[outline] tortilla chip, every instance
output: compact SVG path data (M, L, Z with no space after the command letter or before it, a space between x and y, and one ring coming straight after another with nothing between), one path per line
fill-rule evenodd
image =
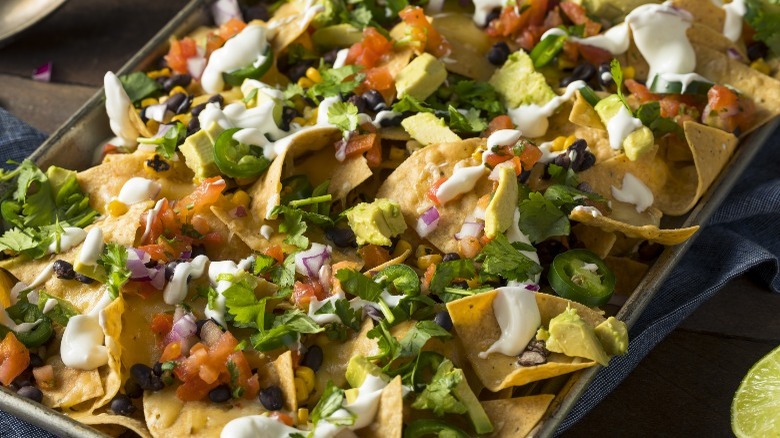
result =
M228 259L237 260L245 258L249 256L254 248L250 248L243 240L234 236L235 232L231 227L232 218L223 210L219 210L218 207L212 207L210 210L201 212L200 216L207 221L210 231L229 236L224 244L215 247L213 246L209 248L209 252L213 260L224 260ZM221 212L225 216L217 216L217 211ZM255 231L259 230L256 227ZM266 248L267 244L262 249Z
M496 400L485 401L481 403L486 413L494 426L494 430L490 437L526 437L542 418L555 396L548 394L542 394L533 396Z
M575 100L568 118L569 121L577 125L594 129L607 130L594 108L582 95L578 89L575 95Z
M637 287L644 277L649 268L647 264L625 257L608 256L603 258L608 267L615 273L616 283L614 293L624 295L629 295L635 291Z
M314 1L310 0L293 0L285 3L273 14L273 18L268 22L267 27L274 29L272 35L269 35L274 53L279 54L305 32L317 14L310 10L316 6Z
M670 172L667 163L659 156L651 156L647 154L641 156L635 161L630 161L626 155L622 153L604 161L597 160L594 166L578 174L580 181L588 183L595 193L601 194L604 198L612 199L612 186L621 187L623 178L626 173L630 173L643 182L657 198L664 189Z
M292 358L292 352L288 350L277 358L272 364L275 377L275 381L283 392L285 401L284 408L292 412L296 412L298 408L299 402L303 402L303 400L297 400L294 379L294 371L295 365Z
M121 426L121 428L133 431L138 435L145 438L151 437L151 435L143 422L134 418L124 416L105 413L101 413L96 415L92 414L83 414L82 413L71 415L74 419L85 424L94 426L98 428L102 425L112 425Z
M603 258L607 256L614 245L617 238L615 233L602 230L598 228L593 227L580 223L571 228L571 232L584 247L596 254L599 258Z
M56 408L70 408L90 400L101 397L105 394L104 388L98 370L92 370L88 371L69 368L64 365L59 355L54 355L47 360L47 363L53 367L55 379L55 386L51 389L43 387L39 388L43 394L42 404L49 407Z
M382 391L379 402L376 415L370 425L355 432L357 436L363 438L401 438L403 426L403 390L400 376L396 376Z
M452 175L455 165L462 160L467 160L465 165L477 165L478 161L470 158L479 145L484 145L486 139L471 139L459 142L430 145L414 153L401 164L385 181L379 189L376 197L393 199L398 202L407 225L413 229L420 214L432 205L426 194L427 189L438 179ZM460 229L467 214L473 211L480 196L491 192L492 181L482 177L473 190L459 198L439 207L440 217L439 224L426 238L443 253L457 252L457 242L453 237Z
M350 191L372 176L372 172L367 163L366 159L361 155L346 159L341 162L335 157L334 149L326 147L303 160L294 166L294 174L306 174L314 187L329 179L328 193L332 195L333 200L343 200Z
M408 258L411 253L411 249L407 249L407 250L397 257L394 258L369 270L366 274L372 276L376 274L387 267L400 264L404 262Z
M379 353L376 340L368 338L367 334L373 327L373 321L368 317L362 324L360 332L353 334L351 338L345 342L340 344L328 344L327 348L323 348L324 356L323 363L321 367L315 375L316 380L314 392L309 397L308 402L310 406L314 405L327 385L328 381L332 381L337 387L344 387L347 383L345 374L350 358L357 355L362 355L368 357Z
M676 245L685 241L689 238L699 229L699 225L685 228L669 229L661 229L653 225L646 225L640 226L630 225L602 215L596 215L595 217L586 211L575 209L570 213L569 218L576 221L610 232L619 232L624 234L629 237L637 238L659 243L665 245Z
M442 59L447 70L465 77L479 81L487 82L495 71L497 67L488 61L486 55L492 45L490 40L483 30L476 26L471 15L462 13L450 13L437 15L432 22L433 27L442 34L450 45L451 49L450 53Z
M156 392L146 391L143 398L144 416L150 432L152 436L169 438L186 436L199 437L209 437L218 436L223 427L231 420L244 416L260 414L267 411L258 400L237 400L219 404L208 402L182 402L177 398L175 388L170 386Z
M722 28L715 29L703 23L694 22L692 26L686 31L689 40L693 45L705 46L725 55L729 50L734 51L740 55L744 61L748 59L745 46L742 42L734 43L722 34Z
M479 358L479 353L487 350L500 336L501 332L492 307L497 291L491 291L447 303L447 308L453 321L453 325L465 348L467 357L478 377L487 389L494 392L512 386L520 386L532 382L568 373L596 365L594 361L570 357L557 353L551 353L547 363L538 366L524 367L519 365L516 357L511 357L498 353L492 353L485 359ZM541 316L542 326L546 327L551 319L566 310L567 306L575 308L584 321L595 327L604 320L601 314L583 305L554 296L542 293L535 293Z
M725 21L725 11L710 1L690 0L672 0L674 6L685 10L691 13L694 18L694 23L696 23L716 31L722 32Z
M612 149L609 143L608 132L604 129L599 129L573 123L570 119L573 117L579 121L583 121L590 116L583 114L583 111L587 112L586 106L595 113L590 104L585 101L578 92L573 102L565 102L560 108L549 120L550 126L544 138L548 140L552 140L560 136L566 137L573 136L576 138L585 140L588 146L588 150L594 154L597 163L606 160L619 154L619 152ZM589 124L594 124L594 122L589 122Z

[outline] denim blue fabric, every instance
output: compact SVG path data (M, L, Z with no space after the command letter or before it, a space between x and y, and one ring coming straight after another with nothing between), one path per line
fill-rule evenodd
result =
M731 280L747 272L751 272L764 281L773 292L780 292L780 235L775 231L780 218L780 130L777 130L759 154L727 199L703 229L682 261L673 271L630 332L630 347L627 355L613 359L609 367L600 370L592 384L561 425L559 434L582 418L620 383L656 345L701 304L712 296ZM4 163L6 159L20 160L28 155L45 139L43 135L0 108L0 158ZM13 416L0 411L0 437L44 438L52 435Z

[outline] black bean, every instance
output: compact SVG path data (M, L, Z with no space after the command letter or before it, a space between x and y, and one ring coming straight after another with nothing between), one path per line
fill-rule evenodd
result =
M152 368L152 371L154 375L158 376L162 376L163 373L162 364L161 362L156 362Z
M33 368L37 368L45 365L45 363L41 357L38 354L34 353L30 353L30 362L28 368L33 369Z
M568 153L564 152L556 156L553 160L553 164L564 168L567 169L571 166L571 160Z
M311 345L306 352L301 360L300 365L310 368L315 372L317 372L321 366L323 361L323 351L321 347L317 345Z
M18 389L17 394L32 400L39 403L42 401L43 395L41 391L37 387L30 385L24 386Z
M154 374L152 368L144 364L139 363L132 366L130 370L130 374L137 384L144 390L158 391L164 388L164 386L159 376Z
M279 128L285 131L290 130L290 124L294 118L300 116L300 113L295 108L291 107L285 106L282 112L281 122Z
M747 45L747 54L750 61L754 61L762 58L766 58L768 54L768 46L764 42L760 41L754 41Z
M487 15L486 20L484 24L485 27L489 25L494 20L499 18L501 14L501 9L499 8L495 8Z
M224 104L224 97L220 94L215 94L208 99L207 103L217 103L221 108Z
M442 260L445 262L450 261L459 260L460 258L459 254L455 253L447 253L444 255Z
M176 114L179 114L178 108L187 101L187 94L183 93L176 93L168 98L165 102L165 104L168 110Z
M592 167L595 162L595 157L587 148L587 142L583 139L578 139L568 147L566 152L559 156L566 155L570 161L570 168L576 172L580 172Z
M518 177L518 182L522 184L525 184L528 180L530 176L531 172L530 170L523 170Z
M538 255L540 260L540 264L545 265L549 265L557 255L561 253L566 251L567 249L560 241L552 239L548 239L536 245Z
M383 117L380 121L380 126L385 127L400 126L404 118L404 116L400 115L395 115L392 117Z
M75 279L76 275L72 264L64 260L59 259L54 262L53 269L55 274L58 278L66 280L70 280Z
M587 193L594 193L594 191L592 187L589 183L585 182L582 182L578 184L576 188L581 191Z
M326 235L336 246L341 247L357 247L355 235L351 228L345 227L332 227L326 230Z
M131 398L136 399L134 398L139 398L143 396L143 390L137 382L132 378L126 380L126 382L124 386L124 390L126 395Z
M12 382L19 388L31 385L33 384L34 378L32 373L32 369L28 367L19 375Z
M602 63L598 69L598 83L605 87L614 84L614 81L611 75L611 69L609 63Z
M190 119L190 120L187 126L187 136L190 136L194 134L200 130L200 123L198 117L194 116Z
M258 397L261 403L264 407L270 411L276 411L282 409L284 402L284 397L281 389L277 386L271 386L261 390Z
M173 260L175 261L168 262L165 267L165 277L166 281L170 281L173 277L175 270L176 266L181 262L177 260Z
M566 87L570 84L576 80L573 76L566 76L560 80L559 85L561 88Z
M253 20L258 19L256 20L268 21L270 17L267 6L261 2L250 6L246 5L241 1L239 4L242 14L244 21L248 23Z
M192 245L191 256L192 259L200 255L206 255L206 249L204 245L194 244L196 245Z
M453 327L453 323L450 315L447 310L442 310L444 311L437 312L435 316L434 321L441 327L447 331L450 331Z
M230 387L226 384L222 384L211 390L208 394L209 398L212 402L219 403L223 403L228 401L232 398Z
M367 109L367 107L365 99L358 95L351 95L347 100L348 103L351 103L357 107L359 113L365 113Z
M94 282L95 281L91 278L79 273L76 273L74 278L78 281L85 284L90 284Z
M194 120L195 119L196 119L203 110L206 107L207 103L202 103L200 104L195 106L191 108L191 114Z
M643 241L639 246L638 251L638 255L640 260L647 261L651 261L658 257L664 249L663 245L656 243L652 243L647 241Z
M333 65L337 59L338 53L340 49L336 48L329 51L323 54L323 60L326 64L330 64Z
M502 66L506 61L510 53L510 47L504 42L502 41L497 43L491 47L487 54L487 58L490 63L497 66Z
M372 89L363 93L361 97L364 99L367 108L373 111L380 111L387 108L384 98L376 89Z
M305 77L307 68L315 66L314 65L313 61L307 61L301 60L295 64L290 66L286 73L292 82L297 82L300 78Z
M464 289L468 289L469 287L467 282L463 280L460 280L452 282L452 286L458 288Z
M131 398L124 394L117 394L112 400L110 404L110 410L115 414L125 416L130 416L135 412L136 408L133 404Z
M583 63L578 65L573 69L572 73L572 77L576 80L581 80L587 82L591 80L595 75L597 71L596 67L589 63Z
M159 156L161 155L155 154L152 159L146 161L146 165L152 169L157 172L162 172L166 171L170 169L170 164L166 161Z
M176 74L166 79L163 83L163 87L166 93L170 92L175 86L187 87L190 83L192 79L189 74Z

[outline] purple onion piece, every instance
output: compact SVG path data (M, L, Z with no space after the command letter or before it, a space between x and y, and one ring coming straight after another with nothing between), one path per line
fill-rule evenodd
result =
M742 61L743 60L743 56L736 49L732 47L727 48L727 53L730 58L738 61Z
M330 247L317 243L313 243L310 249L296 253L295 258L296 271L300 274L314 279L319 278L319 272L321 268L330 257L331 252Z
M240 9L236 0L217 0L211 7L211 11L216 25L219 26L230 20L232 18L236 18L243 21L242 15Z
M187 59L187 68L190 75L195 79L200 79L202 74L205 69L207 62L206 58L202 56L195 56Z
M161 123L164 121L167 110L167 104L161 103L147 106L144 110L144 115L149 119L151 119Z
M424 238L434 230L435 230L438 225L440 217L439 212L434 205L427 210L419 217L415 226L415 229L420 236Z
M537 284L528 284L524 286L526 290L535 291L535 292L540 290L540 286Z
M53 63L51 61L34 69L32 76L33 80L44 82L50 82L51 80L52 71L53 67Z

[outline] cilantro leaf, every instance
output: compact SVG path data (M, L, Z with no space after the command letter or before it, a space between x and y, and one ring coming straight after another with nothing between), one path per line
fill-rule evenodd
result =
M454 130L461 133L469 133L480 132L487 128L487 123L480 118L478 109L470 108L464 115L456 109L451 104L448 108L449 114L449 126Z
M497 275L507 280L525 281L530 279L537 274L541 273L542 269L540 265L523 254L520 248L513 246L503 234L499 234L485 246L476 259L482 262L482 270L488 274Z
M144 144L152 144L156 145L156 152L168 159L172 158L175 155L177 147L185 141L187 129L182 122L175 122L162 136L149 138L139 138L137 142Z
M125 91L132 102L136 104L145 98L158 94L162 90L162 86L159 83L142 72L134 72L127 75L122 75L118 77Z
M383 290L381 286L368 277L353 269L340 269L334 274L341 283L342 288L348 293L361 298L367 301L376 302L381 294Z
M440 296L445 291L445 287L449 285L454 279L459 278L470 279L476 276L476 269L472 260L468 259L459 259L440 263L437 265L429 287L430 291Z
M425 103L407 94L402 97L399 101L394 103L392 107L392 111L401 113L408 112L420 113L421 112L434 112L432 108L428 107Z
M563 208L568 211L579 205L584 205L585 200L604 201L604 198L597 194L584 192L567 185L555 184L548 187L544 193L544 198L550 201L558 208Z
M489 82L479 82L472 80L460 80L455 83L452 90L457 99L458 107L471 108L475 108L485 112L488 119L491 119L499 115L505 114L506 110L494 87Z
M776 0L747 0L747 12L744 18L756 32L754 38L765 43L775 55L780 55L780 3Z
M264 275L270 272L273 267L276 263L276 259L270 256L263 254L257 254L254 261L253 270L254 275Z
M131 275L130 271L127 267L127 248L114 242L106 243L105 250L98 262L99 265L103 266L106 272L106 285L110 296L113 300L119 296L122 285L129 280Z
M263 330L251 336L250 341L255 349L259 351L270 351L293 343L297 341L301 334L308 334L321 332L325 330L300 310L290 310L281 315L275 317L271 329L267 330Z
M226 289L222 293L225 299L225 303L228 313L232 316L234 325L238 327L255 327L262 330L265 326L265 313L267 297L259 299L255 296L254 290L257 282L255 277L246 274L234 277L232 284Z
M327 385L319 401L312 411L311 416L313 425L312 429L316 428L316 426L320 421L325 420L335 425L348 426L354 424L356 417L353 413L349 418L339 418L338 420L330 418L336 411L340 410L345 399L344 391L336 386L332 381L328 381Z
M416 409L423 410L432 410L435 414L440 416L449 413L462 414L467 412L467 408L453 393L453 391L463 379L463 373L456 369L450 360L444 359L439 365L431 381L417 397L411 406Z
M613 59L610 64L610 71L614 81L616 85L617 95L627 110L628 110L629 114L633 114L631 109L628 104L626 100L622 90L623 84L623 74L622 69L620 63L617 59Z
M412 268L407 265L400 264L387 267L375 275L374 280L386 287L390 287L398 294L402 294L408 296L417 296L420 292L420 279Z
M567 215L563 212L553 203L538 192L532 192L527 199L521 202L518 207L520 215L519 227L530 239L533 243L538 243L550 237L568 235L570 231L570 224Z
M361 312L351 307L349 301L345 299L334 300L328 301L318 309L315 313L317 315L334 314L338 317L342 324L355 331L359 331L361 323Z
M388 323L383 320L367 333L369 339L377 339L377 345L380 351L378 355L368 358L385 364L383 368L385 372L389 372L395 360L400 358L413 357L417 357L428 340L434 337L448 338L452 335L433 321L428 320L424 321L420 321L410 328L400 341L393 336L389 329Z
M295 273L295 258L294 254L289 254L284 260L282 264L275 266L269 270L271 281L282 289L292 287L294 283Z
M303 220L303 215L301 210L288 208L286 209L280 210L283 214L284 218L278 228L281 233L285 233L288 235L283 242L302 248L308 247L309 240L304 234L307 229L307 225Z
M679 138L684 138L684 134L682 129L673 119L660 116L660 104L657 100L652 102L648 102L640 106L636 111L636 115L642 123L653 131L653 135L657 138L669 133L677 134Z
M345 137L347 136L349 132L357 130L358 124L358 108L350 102L336 102L328 108L328 122L336 126L341 130Z
M81 314L72 304L65 300L51 295L42 290L37 293L39 294L38 307L42 312L48 300L52 299L56 300L57 304L53 309L49 310L46 314L53 321L63 327L66 326L68 321L73 316Z
M30 235L17 228L12 228L4 233L0 238L0 250L9 250L16 253L25 253L32 252L38 248L39 242ZM43 255L41 253L39 257Z
M318 69L322 78L321 82L315 84L306 91L306 95L316 103L320 102L321 98L330 97L349 93L354 91L357 86L361 83L365 75L359 72L362 67L353 65L349 65L339 68L329 68L322 66Z

